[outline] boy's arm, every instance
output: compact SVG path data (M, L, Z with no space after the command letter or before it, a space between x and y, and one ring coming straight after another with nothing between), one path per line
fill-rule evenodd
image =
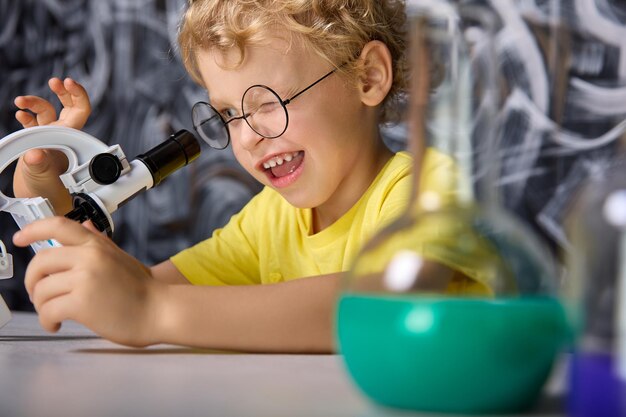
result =
M334 314L340 273L306 278L283 283L266 285L212 287L203 287L183 285L169 285L160 288L157 303L160 307L155 331L158 341L183 345L263 352L306 352L313 353L332 352L334 348Z
M81 323L107 339L130 346L144 346L157 343L164 343L248 351L281 352L328 352L333 350L333 315L338 285L338 276L321 276L284 283L268 285L221 287L208 287L175 284L176 280L182 280L180 273L170 270L174 266L168 261L151 270L123 251L105 236L66 218L58 216L30 223L14 236L13 241L17 246L26 246L37 240L56 239L62 246L39 251L29 264L25 278L25 285L39 316L40 323L47 331L57 331L64 320L73 320Z
M203 347L223 348L250 351L281 352L329 352L333 350L333 322L334 306L340 273L307 278L272 285L216 286L168 285L161 288L159 299L155 302L160 306L156 322L155 337L162 342ZM169 259L151 268L153 278L157 281L168 284L190 284Z
M168 260L151 267L151 272L152 276L156 281L161 282L167 284L190 284L186 277L177 269L171 261Z

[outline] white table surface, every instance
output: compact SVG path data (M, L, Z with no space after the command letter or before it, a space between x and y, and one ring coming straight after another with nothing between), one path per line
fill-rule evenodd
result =
M364 397L352 383L338 355L307 355L245 354L193 349L169 345L159 345L144 349L126 348L96 337L91 331L73 322L66 322L59 333L49 334L41 329L34 313L14 313L13 319L0 332L0 417L40 417L53 416L76 417L125 416L210 416L227 417L264 416L273 417L286 416L363 417L386 416L395 417L424 416L428 414L394 410L377 406ZM546 394L533 412L527 415L562 416L558 392L562 383L562 374L558 366L554 376L546 387Z

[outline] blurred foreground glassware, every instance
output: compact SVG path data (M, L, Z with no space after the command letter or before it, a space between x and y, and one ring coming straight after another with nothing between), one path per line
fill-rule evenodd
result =
M498 94L493 48L495 22L489 9L467 2L458 7L444 1L409 1L411 86L409 112L409 147L415 157L412 201L406 212L363 247L344 283L337 310L337 333L339 346L349 372L361 391L380 404L415 410L464 413L497 413L518 411L530 406L537 397L568 334L564 309L558 297L557 272L548 248L520 222L499 207L492 176L485 174L480 180L472 181L472 173L497 165L495 135Z
M546 142L552 145L552 153L559 156L555 161L562 175L568 175L559 185L560 190L574 190L571 198L555 195L555 202L569 208L565 229L567 237L565 247L566 271L564 291L567 308L576 335L568 375L568 415L575 417L626 417L626 123L626 41L624 20L616 18L626 9L623 2L607 2L552 0L544 4L544 13L528 19L541 39L541 50L548 63L545 80L550 86L542 113L537 105L531 109L533 114L545 117L541 123Z
M571 247L567 255L568 276L567 295L570 302L570 312L577 327L578 336L570 365L569 380L568 414L573 417L626 417L626 134L615 142L615 156L602 164L597 164L596 169L580 192L573 206L568 219L568 229L571 240ZM618 126L626 121L618 118L606 123L607 128ZM618 81L614 87L626 91L625 80Z
M626 417L626 153L618 157L611 168L591 179L582 192L572 213L570 229L572 244L568 262L571 300L578 316L579 336L571 363L568 408L571 417Z

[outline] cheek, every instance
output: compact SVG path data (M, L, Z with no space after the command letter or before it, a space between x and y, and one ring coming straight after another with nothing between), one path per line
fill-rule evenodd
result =
M254 169L253 164L251 160L250 154L244 150L237 144L233 141L231 141L231 145L233 150L233 153L237 161L246 171L254 176L257 174Z
M355 107L354 102L346 100L346 97L336 100L328 96L312 105L300 107L290 113L289 128L292 134L299 138L306 138L305 142L312 147L327 140L334 141L338 140L341 144L341 138L345 136L347 132L354 132L354 128L359 124L358 110Z
M325 152L342 152L353 146L355 142L361 143L363 139L363 118L359 117L359 110L355 107L353 103L347 103L344 99L341 103L335 102L324 109L320 109L320 111L311 125L311 131L318 133L314 139L320 145L324 144Z
M363 106L358 96L352 91L344 88L337 92L327 95L320 101L320 105L317 110L321 114L328 125L332 127L341 134L345 134L348 131L354 131L363 121L362 110Z

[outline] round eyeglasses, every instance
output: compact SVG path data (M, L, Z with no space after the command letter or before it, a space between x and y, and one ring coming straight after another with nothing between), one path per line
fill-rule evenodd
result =
M192 122L197 133L207 144L216 149L223 149L227 147L231 139L229 124L239 122L242 118L253 131L263 138L272 139L279 137L287 130L289 119L288 111L286 107L289 103L302 94L334 73L337 69L334 69L286 100L282 100L278 94L268 86L262 85L253 85L244 92L241 102L241 116L233 116L230 110L219 112L211 105L205 102L197 102L192 109Z

